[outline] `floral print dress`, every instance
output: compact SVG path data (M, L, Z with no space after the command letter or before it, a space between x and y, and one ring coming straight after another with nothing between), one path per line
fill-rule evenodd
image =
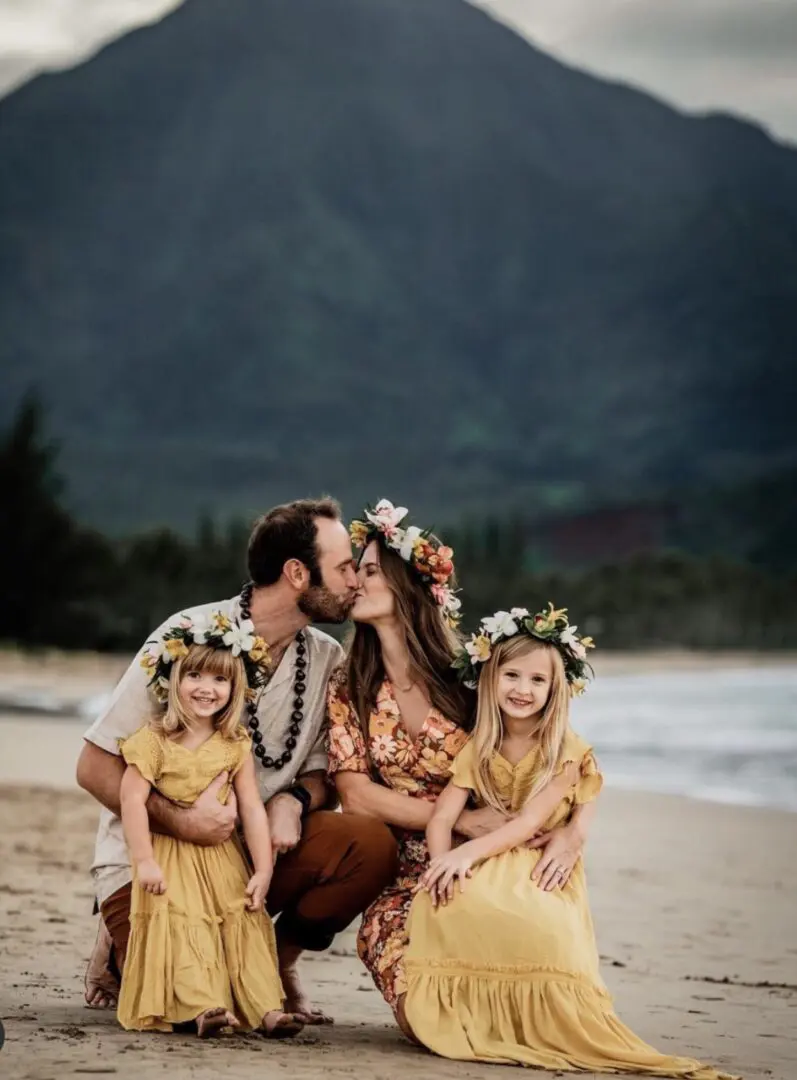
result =
M413 738L404 727L390 681L385 679L377 695L376 706L369 719L368 744L349 700L344 677L331 680L328 697L329 727L329 775L347 771L365 774L404 795L434 802L449 780L454 759L470 736L432 707L417 736ZM395 1009L399 997L406 992L403 959L407 942L406 925L415 886L428 864L428 852L424 833L394 829L399 843L399 869L397 878L370 906L364 914L357 941L358 953L388 1004Z

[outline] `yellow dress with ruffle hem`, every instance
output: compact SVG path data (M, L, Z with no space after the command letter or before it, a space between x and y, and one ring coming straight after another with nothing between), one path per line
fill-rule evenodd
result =
M692 1059L663 1055L642 1041L617 1018L599 971L599 959L588 902L585 875L580 859L564 888L546 892L530 879L542 852L521 847L487 860L475 869L462 894L457 892L452 903L434 910L427 892L414 898L408 924L406 1017L417 1038L433 1052L452 1059L528 1065L549 1070L636 1073L701 1080L734 1080ZM576 804L591 801L600 791L602 780L589 745L569 730L559 761L558 772L569 761L581 762L581 778L545 825L550 829L567 821ZM509 810L516 812L525 804L534 781L539 751L533 751L514 766L498 754L491 764L492 776ZM470 741L455 760L451 781L459 787L475 792L476 757Z
M249 912L245 890L251 871L234 838L216 846L201 846L153 833L153 852L168 885L165 894L153 895L140 888L134 874L131 905L131 930L118 1006L118 1020L125 1029L171 1031L174 1024L189 1022L210 1008L226 1007L238 1018L244 1031L259 1027L266 1012L282 1008L283 990L279 977L273 924L265 911ZM185 807L191 805L221 771L228 770L231 779L251 752L251 741L240 727L240 739L226 739L218 732L193 751L144 727L120 744L121 754L166 798ZM224 803L231 789L228 783L219 796Z

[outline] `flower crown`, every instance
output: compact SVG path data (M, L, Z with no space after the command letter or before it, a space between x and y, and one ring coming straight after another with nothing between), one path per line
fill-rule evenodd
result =
M514 608L509 611L498 611L492 616L483 619L478 629L465 644L453 664L464 684L474 689L478 686L480 666L488 661L495 645L518 634L525 634L540 641L554 645L562 656L567 681L574 696L583 695L592 671L586 660L587 650L595 647L591 637L580 637L576 632L578 627L569 625L566 608L556 610L550 601L548 608L532 616L526 608Z
M167 628L161 638L148 642L140 659L140 665L149 677L148 686L159 701L164 702L168 699L169 681L172 663L188 654L189 646L196 645L230 649L234 657L240 656L243 661L248 684L246 694L247 700L254 700L257 692L267 680L270 657L267 644L263 638L255 635L253 622L248 619L234 621L219 611L214 611L209 616L199 615L192 618L186 615Z
M401 527L399 523L407 516L408 510L404 507L395 507L387 500L381 500L373 510L367 506L363 513L365 520L355 520L351 522L350 533L353 545L362 550L372 539L378 539L409 563L438 605L448 625L454 629L459 622L461 602L449 584L454 572L453 549L439 544L432 538L430 530L422 530L416 526Z

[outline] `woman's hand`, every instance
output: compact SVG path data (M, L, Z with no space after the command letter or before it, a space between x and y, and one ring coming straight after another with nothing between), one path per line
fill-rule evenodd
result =
M137 865L137 877L139 885L147 892L156 895L160 895L166 892L167 886L160 867L154 859L146 859L141 861Z
M465 880L471 876L473 861L467 850L469 845L465 844L433 859L428 868L420 879L419 888L428 891L435 907L442 903L444 905L453 899L455 892L455 884L458 879L460 892L464 891Z
M582 834L569 823L540 834L528 842L527 847L534 849L543 849L541 856L531 875L532 880L538 883L541 889L548 891L564 887L570 877L575 866L582 854L584 841Z
M253 873L248 883L246 889L246 895L250 898L247 906L248 910L255 912L259 911L263 912L266 897L270 886L272 876L270 872L264 871Z

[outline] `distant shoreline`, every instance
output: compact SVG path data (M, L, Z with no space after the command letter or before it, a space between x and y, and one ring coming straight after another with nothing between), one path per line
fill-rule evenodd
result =
M107 688L119 679L133 657L133 653L109 654L93 652L67 652L55 649L27 650L9 646L0 646L0 685L7 688L30 684L33 679L40 688L54 689L55 682L61 682L67 695L71 697L71 688L79 683L89 693ZM763 652L748 650L706 650L650 649L636 651L599 649L589 657L597 674L640 674L649 671L704 670L718 668L797 667L797 651Z

